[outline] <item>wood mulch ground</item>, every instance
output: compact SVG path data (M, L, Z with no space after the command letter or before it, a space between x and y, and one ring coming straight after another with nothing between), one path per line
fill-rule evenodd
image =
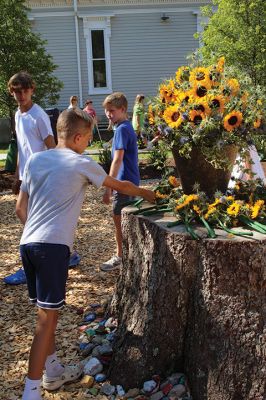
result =
M75 243L75 248L81 256L81 262L78 267L69 271L69 277L67 283L67 305L61 312L57 333L58 353L64 363L71 363L81 360L78 349L79 338L78 325L82 320L79 309L88 310L90 303L99 303L104 304L112 295L119 272L106 273L99 271L99 266L113 254L115 249L113 222L111 216L111 206L107 207L101 201L103 189L98 190L90 186L87 191L78 226ZM0 225L1 238L0 245L0 330L1 334L0 351L0 400L20 400L27 371L27 365L34 327L36 312L36 308L28 303L27 285L10 286L3 283L2 278L14 272L20 267L19 252L19 242L22 231L22 226L14 214L16 197L1 183L3 180L0 173ZM87 399L84 394L85 389L81 388L78 382L52 393L45 392L45 399L56 400Z

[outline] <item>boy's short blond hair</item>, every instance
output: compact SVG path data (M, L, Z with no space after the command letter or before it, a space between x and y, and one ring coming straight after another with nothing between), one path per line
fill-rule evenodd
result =
M58 138L65 139L69 139L77 133L86 135L89 129L91 132L93 128L93 120L91 116L87 113L79 109L68 109L60 113L57 123L57 132Z
M16 88L23 89L30 89L28 88L34 89L35 87L35 83L33 79L29 73L25 71L20 71L11 77L8 82L8 88L10 93L12 93Z
M111 105L119 109L119 108L123 108L126 110L127 110L128 104L128 102L125 95L121 92L115 92L107 96L102 104L104 108L108 105Z

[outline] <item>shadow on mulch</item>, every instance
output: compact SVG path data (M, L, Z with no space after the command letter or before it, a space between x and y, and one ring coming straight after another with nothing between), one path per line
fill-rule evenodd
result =
M6 191L11 189L14 179L14 173L12 173L2 170L0 170L0 192Z

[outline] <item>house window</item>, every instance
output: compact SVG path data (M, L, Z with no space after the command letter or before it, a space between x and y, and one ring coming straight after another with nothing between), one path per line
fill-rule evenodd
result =
M104 42L104 30L91 30L92 53L93 76L94 89L99 87L103 88L107 88L106 69L105 51Z
M88 82L89 86L88 91L89 94L108 94L112 92L111 72L110 51L110 43L109 39L111 34L110 23L110 17L103 16L105 17L83 17L84 31L84 35L86 40L88 73Z

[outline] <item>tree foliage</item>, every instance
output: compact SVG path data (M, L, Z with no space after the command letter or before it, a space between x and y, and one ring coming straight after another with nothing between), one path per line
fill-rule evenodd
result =
M212 0L213 4L212 6L207 6L202 8L203 15L210 18L208 24L205 28L202 34L203 47L199 50L204 59L212 60L224 55L228 64L236 67L251 78L253 84L265 86L266 80L266 0ZM214 6L218 6L218 9L214 12Z
M16 104L13 99L9 94L7 88L7 83L10 77L21 70L28 71L33 77L36 83L36 90L34 96L35 101L43 106L55 104L59 98L59 92L63 85L53 74L57 67L53 62L52 57L46 52L45 45L46 41L42 40L41 36L31 31L31 23L28 18L28 9L25 4L25 0L0 0L0 7L1 11L0 16L0 112L2 115L13 114Z

